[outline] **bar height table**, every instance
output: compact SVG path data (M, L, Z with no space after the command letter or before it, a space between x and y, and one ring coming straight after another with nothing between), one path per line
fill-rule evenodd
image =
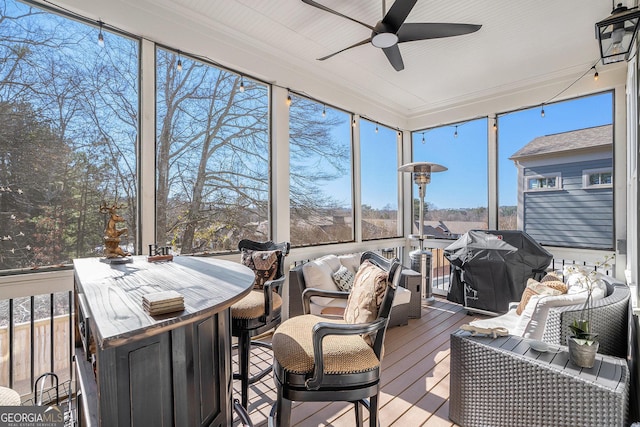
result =
M131 263L109 264L98 258L74 259L76 300L76 372L78 376L78 409L81 425L123 426L136 425L171 426L227 426L232 424L231 394L232 388L230 306L250 292L255 276L250 269L238 263L207 257L176 256L171 262L149 263L145 256L136 256ZM183 295L185 310L152 317L142 307L142 296L148 293L173 290Z

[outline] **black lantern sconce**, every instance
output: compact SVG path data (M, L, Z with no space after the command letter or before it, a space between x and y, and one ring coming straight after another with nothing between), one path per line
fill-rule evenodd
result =
M596 37L599 42L601 56L603 65L622 61L627 59L635 37L640 19L640 10L636 7L629 9L620 2L613 10L610 16L596 24Z

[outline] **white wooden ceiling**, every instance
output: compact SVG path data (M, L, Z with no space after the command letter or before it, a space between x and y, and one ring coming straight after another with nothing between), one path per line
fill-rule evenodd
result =
M380 105L396 114L411 117L479 99L495 96L559 79L572 80L587 70L600 58L593 24L609 15L612 9L611 0L419 0L405 22L447 22L481 24L482 28L476 33L450 38L404 43L399 46L406 66L402 72L396 72L388 62L382 51L369 44L352 49L322 62L315 59L346 47L370 36L369 30L355 23L304 4L299 0L140 0L132 1L62 0L65 4L93 19L98 19L190 53L203 54L239 71L281 84L292 84L292 89L304 90L304 80L323 81L339 90L357 94L365 101ZM316 0L321 4L372 25L382 18L382 0ZM190 30L202 37L201 44L196 43ZM283 68L299 77L286 77ZM134 23L131 16L146 16ZM315 97L322 97L322 93L309 93ZM166 29L166 21L175 25ZM394 0L387 0L388 9Z

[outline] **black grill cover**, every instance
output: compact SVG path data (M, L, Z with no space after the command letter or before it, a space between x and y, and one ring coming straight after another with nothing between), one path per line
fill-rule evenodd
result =
M526 233L516 230L473 230L466 233L444 250L444 255L452 265L448 300L462 304L467 307L497 313L507 312L509 302L520 300L529 278L541 279L553 256Z

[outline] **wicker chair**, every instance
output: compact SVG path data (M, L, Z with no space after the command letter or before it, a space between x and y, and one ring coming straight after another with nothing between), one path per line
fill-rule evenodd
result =
M368 323L347 323L344 319L328 318L316 315L306 314L288 319L275 332L272 340L274 355L274 379L277 391L277 400L274 404L270 416L270 426L274 420L276 426L289 426L292 401L346 401L354 403L356 416L356 425L360 426L362 422L362 404L370 411L370 426L378 426L378 400L383 342L395 291L400 279L400 263L396 260L389 260L371 252L365 252L362 256L362 262L368 260L389 273L385 285L386 289L375 320ZM304 295L305 313L308 309L311 296L327 296L331 291L307 289ZM368 337L372 337L372 346L367 341Z
M238 353L239 373L234 373L233 378L241 380L241 401L244 408L248 406L248 391L249 385L261 379L271 371L271 366L250 377L249 366L249 358L252 345L260 347L271 348L269 343L251 340L251 338L264 333L274 328L281 323L282 287L285 279L284 270L284 260L290 249L290 243L257 242L245 239L240 241L238 246L243 256L243 262L253 268L256 273L256 280L262 282L262 289L254 289L244 298L231 307L232 327L232 335L238 338ZM252 252L276 251L277 263L274 267L276 271L270 272L266 277L253 263L251 259Z

